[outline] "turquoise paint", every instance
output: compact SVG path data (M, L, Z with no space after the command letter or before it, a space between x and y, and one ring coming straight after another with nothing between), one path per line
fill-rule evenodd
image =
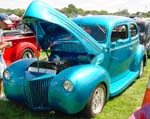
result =
M131 84L137 77L139 73L140 69L140 65L144 56L145 48L141 45L139 45L139 38L138 34L132 38L130 34L129 27L131 23L135 24L133 20L125 17L104 15L100 16L89 16L77 18L71 20L56 10L40 1L33 1L30 5L26 11L23 20L36 34L37 39L44 50L47 50L52 44L51 49L52 51L51 56L48 56L49 61L44 61L37 59L24 59L16 62L8 67L6 70L10 72L11 76L11 80L4 79L4 90L6 95L8 99L21 102L26 104L30 107L35 110L59 110L69 114L74 114L83 110L91 96L94 89L101 83L103 83L107 89L106 100L108 100L110 96L115 96L119 94ZM106 39L102 42L98 42L81 28L77 25L96 25L102 26L106 28ZM128 38L124 40L118 40L113 43L112 44L110 40L112 31L114 27L125 23L128 27ZM69 80L73 85L73 89L70 93L63 89L63 82ZM60 39L56 37L52 37L53 33L64 35L63 33L70 33L72 37L68 39ZM44 71L49 69L53 69L51 73L41 72L39 70L33 71L29 71L29 67L37 68L44 68ZM69 65L69 66L57 71L55 67L57 63L59 64L64 63L60 68ZM65 64L66 63L62 61L69 61L70 64ZM57 27L61 31L57 32ZM49 30L54 30L51 34ZM72 61L74 65L71 65ZM55 65L53 64L54 62L55 59ZM53 41L53 44L50 43ZM48 38L47 36L50 34Z

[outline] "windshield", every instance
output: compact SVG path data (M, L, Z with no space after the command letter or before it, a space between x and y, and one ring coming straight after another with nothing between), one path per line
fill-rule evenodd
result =
M98 25L94 24L96 25L79 25L80 27L84 29L87 33L91 35L96 41L100 42L104 42L104 41L106 37L106 28L102 26Z

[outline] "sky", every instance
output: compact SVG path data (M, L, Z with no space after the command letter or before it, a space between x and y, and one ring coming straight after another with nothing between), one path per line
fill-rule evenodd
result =
M135 13L140 11L142 12L146 12L150 11L150 0L42 0L45 2L52 6L52 7L60 9L66 7L70 4L72 4L76 6L76 8L81 8L85 10L98 10L98 11L102 10L106 10L111 13L121 10L126 9L131 13ZM20 8L26 9L28 6L32 1L33 0L0 0L0 8L9 8L13 9Z

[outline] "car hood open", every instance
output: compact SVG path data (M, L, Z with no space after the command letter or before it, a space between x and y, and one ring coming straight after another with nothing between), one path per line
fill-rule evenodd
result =
M92 37L87 33L80 27L70 19L66 17L66 16L50 6L45 3L41 2L43 1L35 0L37 1L34 1L30 4L25 13L23 18L23 22L29 26L33 31L36 35L37 41L39 41L40 45L42 45L42 49L47 49L48 47L47 45L43 45L43 41L44 42L45 42L44 44L49 44L50 40L49 42L48 39L44 39L44 38L46 34L50 34L49 31L49 30L55 32L59 33L60 32L55 29L57 27L61 27L61 29L65 30L71 34L77 39L78 39L81 44L82 44L86 51L87 52L90 54L94 54L95 55L101 52L102 48L102 46Z

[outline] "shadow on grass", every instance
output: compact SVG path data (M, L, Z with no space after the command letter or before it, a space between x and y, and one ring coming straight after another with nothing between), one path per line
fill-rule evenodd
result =
M86 119L84 118L89 119L87 116L82 113L80 113L73 115L68 115L64 113L56 111L34 111L29 108L25 105L20 104L10 101L4 101L0 100L0 106L1 104L0 113L0 119Z

